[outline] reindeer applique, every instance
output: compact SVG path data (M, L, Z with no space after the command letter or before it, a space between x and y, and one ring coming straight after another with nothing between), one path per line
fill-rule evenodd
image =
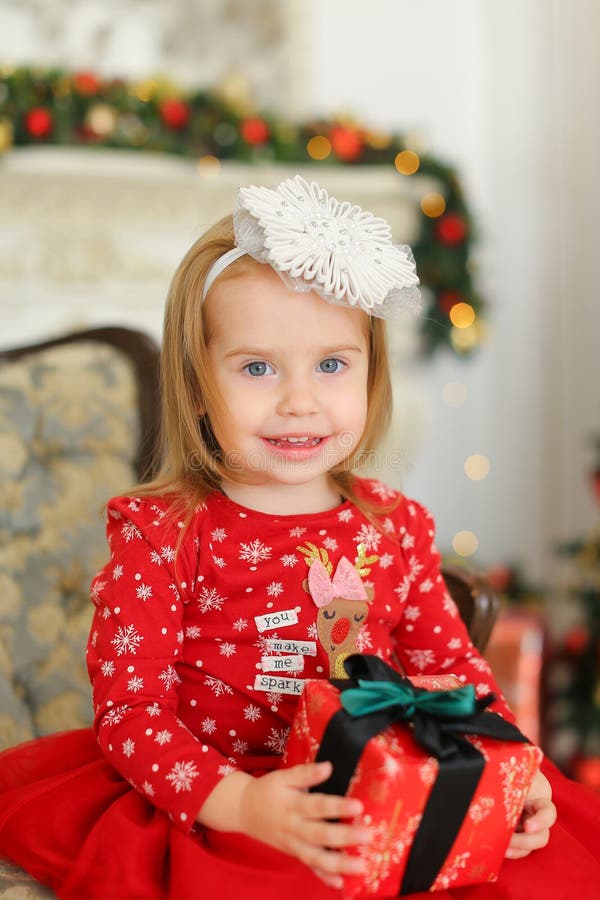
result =
M328 561L326 551L319 552L312 544L310 553L300 547L307 557L306 561L309 566L308 580L303 585L311 596L318 610L316 623L319 640L329 656L330 677L347 678L343 665L345 658L357 651L357 637L368 616L370 597L360 576L371 570L363 568L365 563L374 561L377 557L366 558L363 546L359 547L358 564L364 565L359 570L345 557L341 557L332 578L333 565Z

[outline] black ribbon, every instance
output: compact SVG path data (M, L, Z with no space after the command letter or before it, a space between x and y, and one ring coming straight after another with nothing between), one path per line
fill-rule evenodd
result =
M492 693L474 702L474 714L458 718L425 711L413 705L395 704L383 710L356 717L342 709L333 715L326 727L315 761L333 761L333 770L329 780L310 789L316 792L344 795L364 749L369 740L393 724L400 722L410 725L414 741L438 760L439 769L418 829L415 835L400 889L400 895L429 890L442 867L455 840L474 795L485 766L484 756L463 735L475 734L502 740L528 743L528 739L514 726L495 713L484 710L495 698ZM416 696L428 692L414 686L375 655L353 655L344 660L349 679L332 679L331 683L341 691L359 687L359 681L386 681L399 684Z

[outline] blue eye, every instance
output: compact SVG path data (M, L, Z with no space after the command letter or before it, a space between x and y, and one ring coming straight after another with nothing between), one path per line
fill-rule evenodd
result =
M272 367L267 363L263 361L258 361L247 364L244 368L249 374L253 376L258 377L265 375L273 371Z
M342 360L335 358L327 358L318 363L318 370L323 373L328 374L333 374L342 370L346 364Z

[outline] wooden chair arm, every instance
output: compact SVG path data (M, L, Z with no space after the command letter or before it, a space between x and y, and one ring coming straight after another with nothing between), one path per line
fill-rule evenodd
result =
M490 583L481 573L465 568L453 565L444 565L441 570L450 594L456 604L474 645L479 652L483 653L487 645L499 612L500 602L498 597Z

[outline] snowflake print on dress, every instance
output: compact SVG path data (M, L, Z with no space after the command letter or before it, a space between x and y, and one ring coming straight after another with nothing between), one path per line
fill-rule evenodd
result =
M213 692L217 697L226 694L233 695L233 691L231 687L223 681L213 676L205 676L204 682Z
M136 596L140 599L145 601L152 597L152 587L143 583L136 588Z
M160 707L156 701L154 703L145 707L146 713L152 718L160 715L162 711Z
M350 508L339 511L337 515L340 522L347 523L353 518L353 511Z
M142 785L142 791L149 797L153 797L155 794L155 790L152 784L145 780Z
M90 593L91 601L97 606L100 599L100 595L102 591L106 586L106 582L97 580L94 580L91 587Z
M164 729L157 732L154 738L155 742L162 746L168 743L172 740L172 733L166 729Z
M435 656L432 650L428 649L419 649L415 650L408 650L406 651L412 665L421 672L435 663Z
M233 624L232 626L235 631L241 632L248 627L248 620L243 618L238 618Z
M372 550L377 551L382 538L382 535L373 524L363 524L353 539L359 544L364 544L366 550Z
M405 533L401 541L401 547L405 550L410 549L414 546L415 542L415 538L409 533Z
M102 661L101 667L101 671L104 676L109 677L114 675L116 667L114 661L110 660Z
M288 567L293 568L299 561L298 557L294 554L285 554L279 558L284 567Z
M391 566L394 562L394 558L393 554L387 553L380 556L379 560L379 564L381 568L385 569Z
M185 637L188 639L198 639L201 635L201 628L198 626L191 625L193 626L187 626L185 630Z
M143 689L144 685L144 678L141 676L132 676L128 681L127 685L127 689L132 692L136 693Z
M166 562L172 562L175 560L176 552L174 548L169 545L161 547L160 554L162 559Z
M267 587L266 591L268 596L275 597L281 596L279 595L283 593L283 586L281 582L276 582L272 581Z
M265 746L279 754L283 754L289 736L290 728L277 729L272 727L268 736L265 742Z
M359 653L365 653L373 648L373 644L370 632L368 626L364 625L358 633L356 640L356 648Z
M121 655L129 653L135 655L140 644L143 640L143 636L139 634L133 624L119 627L114 637L111 642L116 648L117 655Z
M219 646L219 653L227 658L229 658L234 655L238 651L234 643L228 642L221 642Z
M250 562L255 566L260 562L270 559L272 547L264 545L258 538L248 543L240 542L240 549L239 559Z
M163 561L160 555L156 550L152 550L150 554L150 559L152 563L158 566L162 566Z
M222 569L226 567L226 563L224 559L220 557L213 555L212 560L213 558L213 562L217 567Z
M142 539L142 534L140 531L133 523L129 522L130 523L126 523L122 526L121 533L125 541L129 542L133 540Z
M171 770L165 777L172 785L177 793L184 791L191 791L192 782L199 774L193 761L177 761L173 766Z
M232 744L233 751L235 754L242 755L246 754L249 748L249 746L247 742L240 739L235 739Z
M129 738L122 742L122 750L124 755L129 758L132 756L135 751L135 742L130 738Z
M418 606L412 605L407 605L404 609L403 614L406 619L412 622L416 621L420 616L421 612Z
M298 539L308 530L304 527L297 526L299 527L295 527L289 531L289 536L292 538Z
M249 721L254 722L258 721L261 717L262 714L260 708L252 704L250 704L244 708L244 718Z
M446 613L450 615L451 618L458 618L459 616L458 608L449 593L445 593L443 600L443 608Z
M434 587L434 583L429 579L425 579L419 586L419 592L424 593L429 593Z
M222 597L215 588L202 587L200 595L197 599L201 613L205 613L214 610L220 611L226 598Z
M338 542L335 538L331 537L324 538L323 544L329 552L335 552L338 547Z
M120 723L130 708L126 705L119 705L121 706L112 707L103 719L102 721L102 725L114 726Z
M214 718L206 717L201 721L201 728L204 734L213 734L216 730L216 721Z
M181 683L181 679L173 666L169 664L166 669L161 672L158 677L163 683L166 690L170 690L175 685Z
M219 527L214 529L211 533L212 540L216 542L220 542L224 541L227 537L227 531L223 528Z

